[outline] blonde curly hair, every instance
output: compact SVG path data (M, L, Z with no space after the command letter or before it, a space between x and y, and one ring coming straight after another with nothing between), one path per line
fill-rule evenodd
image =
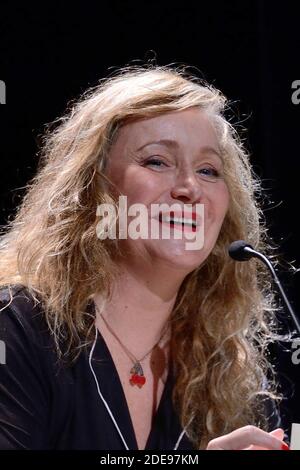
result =
M206 261L185 278L180 288L171 318L171 350L176 379L173 398L183 426L187 426L187 434L198 448L204 448L209 440L243 425L253 423L264 426L261 400L256 399L262 394L276 396L272 378L267 388L262 384L272 368L266 357L266 347L273 337L274 324L273 313L275 307L271 289L265 271L257 265L255 260L248 263L236 263L228 258L228 245L234 240L243 238L265 254L269 247L265 225L259 204L260 184L252 172L248 155L236 131L224 116L228 102L220 91L191 74L184 68L152 65L125 67L89 90L70 106L66 115L56 121L54 130L49 128L45 134L37 174L28 184L26 192L14 218L2 230L0 241L0 286L25 285L37 303L42 302L44 313L60 358L64 355L75 361L82 348L94 339L93 317L86 309L88 302L97 290L109 297L117 271L115 257L119 243L96 238L97 213L97 205L104 202L115 203L104 171L110 147L120 127L126 122L195 106L207 113L216 130L224 160L224 172L230 195L230 205L216 244ZM68 346L62 351L62 341Z

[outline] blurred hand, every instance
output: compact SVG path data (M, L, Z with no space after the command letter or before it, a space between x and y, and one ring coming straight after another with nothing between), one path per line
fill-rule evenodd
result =
M237 429L230 433L212 440L208 444L206 450L289 450L288 446L283 442L284 432L281 428L276 429L269 433L266 432L257 427L250 425Z

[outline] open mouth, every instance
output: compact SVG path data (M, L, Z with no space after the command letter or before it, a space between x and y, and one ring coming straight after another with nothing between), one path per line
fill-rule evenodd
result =
M196 232L197 228L197 214L195 213L184 214L184 216L181 214L176 214L173 210L168 213L159 213L159 218L158 218L160 223L168 225L173 228L179 230L184 230Z

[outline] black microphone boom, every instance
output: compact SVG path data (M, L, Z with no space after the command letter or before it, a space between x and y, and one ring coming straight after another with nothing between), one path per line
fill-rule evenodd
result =
M253 249L251 245L242 240L238 240L231 243L228 250L230 257L237 261L247 261L253 257L255 257L263 261L270 271L277 286L284 302L292 318L297 331L300 335L300 326L296 315L286 295L274 269L271 263L267 257L261 253Z

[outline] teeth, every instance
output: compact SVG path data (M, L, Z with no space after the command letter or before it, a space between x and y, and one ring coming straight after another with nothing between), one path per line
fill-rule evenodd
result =
M196 222L192 219L186 218L176 217L164 216L166 217L162 217L162 221L165 222L170 223L170 222L187 225L196 226Z

